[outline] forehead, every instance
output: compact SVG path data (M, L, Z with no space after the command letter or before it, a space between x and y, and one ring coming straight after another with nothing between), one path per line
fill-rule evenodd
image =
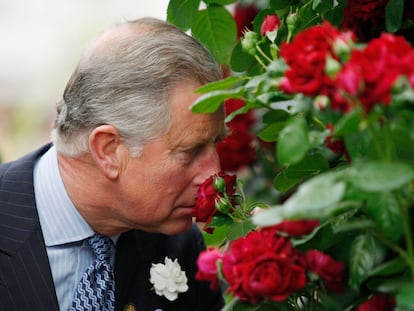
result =
M175 146L196 143L209 142L225 134L224 113L224 109L222 108L213 113L193 113L189 108L200 95L195 93L195 90L201 85L194 83L184 83L175 88L170 99L170 102L172 121L170 129L167 135L171 146Z

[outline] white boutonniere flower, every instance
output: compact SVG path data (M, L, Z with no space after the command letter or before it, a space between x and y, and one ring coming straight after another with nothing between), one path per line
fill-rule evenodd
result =
M168 300L173 301L177 299L179 293L187 292L188 288L187 282L188 280L184 270L183 272L176 258L173 262L170 258L166 257L164 263L152 264L150 271L150 282L153 284L156 294L160 296L165 296Z

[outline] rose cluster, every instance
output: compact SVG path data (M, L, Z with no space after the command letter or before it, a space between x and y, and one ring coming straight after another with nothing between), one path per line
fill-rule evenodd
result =
M359 105L368 113L376 104L389 105L394 91L400 78L408 80L408 87L414 87L414 48L402 37L390 34L383 34L379 37L360 47L356 45L353 33L349 32L340 32L328 22L324 23L307 29L298 34L292 42L281 44L280 55L289 67L281 84L280 88L287 93L300 93L313 98L324 96L329 103L332 109L347 112Z
M214 288L219 282L219 275L223 276L225 282L228 286L228 292L242 301L252 304L257 304L263 301L283 302L296 292L304 288L311 282L315 282L331 291L341 292L344 269L344 264L335 260L328 255L320 251L312 250L301 252L292 245L291 237L298 237L310 233L319 225L319 221L313 220L303 220L299 221L286 221L277 225L250 232L245 236L233 241L227 251L222 252L215 248L211 248L202 253L198 260L198 270L196 278L205 281L210 281ZM218 271L218 266L222 266L222 271Z
M192 215L195 219L196 222L201 222L205 223L204 230L210 233L214 232L214 228L209 227L210 222L217 213L224 212L231 212L232 204L232 199L236 191L236 182L237 178L236 175L229 175L223 172L219 172L218 174L208 177L199 188L198 193Z

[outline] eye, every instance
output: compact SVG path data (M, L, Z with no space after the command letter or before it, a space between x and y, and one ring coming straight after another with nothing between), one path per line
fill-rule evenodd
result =
M183 165L187 165L191 163L202 151L203 150L203 146L199 146L197 147L192 149L180 151L178 154L178 158L179 162Z

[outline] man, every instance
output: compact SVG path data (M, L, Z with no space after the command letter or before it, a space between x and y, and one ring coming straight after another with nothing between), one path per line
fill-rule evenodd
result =
M108 310L219 310L223 304L220 293L211 290L209 284L194 280L197 255L205 247L199 231L192 222L191 213L200 184L209 176L221 170L214 145L224 134L224 113L222 109L212 114L193 114L189 108L198 96L194 91L203 84L220 79L220 70L208 52L196 41L173 26L159 20L146 18L120 25L102 35L86 50L66 87L63 98L58 104L52 143L16 161L0 166L0 311L83 310L75 301L83 282L88 267L97 260L88 241L96 234L111 238L110 246L109 271L106 275L115 280L115 303L105 297ZM186 274L177 298L164 297L152 282L151 267L166 263L167 258ZM93 294L84 293L83 299L92 299ZM103 289L98 289L103 296L110 297Z

